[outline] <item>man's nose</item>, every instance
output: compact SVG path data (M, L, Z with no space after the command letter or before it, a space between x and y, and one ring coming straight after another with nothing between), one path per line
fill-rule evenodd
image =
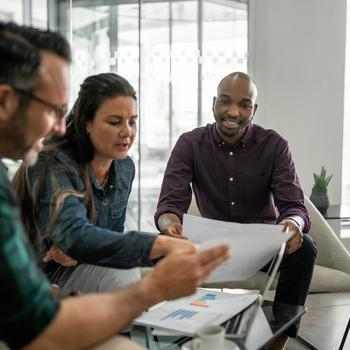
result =
M55 124L53 128L53 132L55 135L62 136L65 134L66 130L66 118L60 118Z
M230 116L235 117L239 115L239 109L238 105L234 104L230 104L228 108L227 113Z

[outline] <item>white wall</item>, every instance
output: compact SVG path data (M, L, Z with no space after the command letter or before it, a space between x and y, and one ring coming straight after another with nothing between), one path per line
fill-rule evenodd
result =
M249 0L249 54L248 69L257 84L259 107L255 122L265 127L275 129L288 140L305 193L309 195L313 184L312 173L320 171L322 164L334 176L328 189L331 204L338 204L341 200L342 151L343 129L345 47L346 20L346 0Z

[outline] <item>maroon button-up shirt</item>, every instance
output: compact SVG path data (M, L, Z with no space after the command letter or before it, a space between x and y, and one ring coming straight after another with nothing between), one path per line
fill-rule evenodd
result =
M296 215L302 218L304 222L304 232L308 232L310 225L310 219L304 204L303 194L287 142L279 134L272 130L268 130L254 124L250 124L239 143L233 146L224 143L216 132L215 123L194 130L181 135L172 152L165 172L157 209L155 216L156 225L160 215L167 212L174 213L182 219L182 215L187 212L192 196L192 188L195 195L199 210L203 217L225 221L244 223L277 223L288 217Z

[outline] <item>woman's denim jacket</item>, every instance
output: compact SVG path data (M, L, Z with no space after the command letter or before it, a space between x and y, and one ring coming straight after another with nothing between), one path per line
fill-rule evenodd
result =
M99 184L90 167L90 179L92 186L97 221L95 225L89 222L87 214L87 198L80 198L74 195L68 195L65 199L57 220L54 224L52 230L48 233L48 227L51 215L51 200L56 194L53 189L53 184L61 190L70 189L79 192L84 192L84 185L82 179L78 174L78 167L76 161L61 151L57 151L54 155L45 151L40 154L38 162L28 170L27 185L28 192L33 196L33 186L40 173L44 171L44 186L35 209L37 225L44 239L37 250L39 262L50 276L59 266L51 262L50 266L43 266L42 258L53 243L57 244L66 254L82 263L86 263L117 268L131 268L144 265L152 266L152 262L148 258L156 235L137 231L129 231L123 234L127 203L135 173L134 163L129 156L123 160L114 160L110 169L108 182L103 189ZM47 160L50 163L47 170L44 165ZM54 164L54 169L50 170Z

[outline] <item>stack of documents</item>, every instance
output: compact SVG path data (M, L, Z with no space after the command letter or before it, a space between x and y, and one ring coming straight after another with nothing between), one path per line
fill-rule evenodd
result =
M282 243L291 238L292 232L282 232L283 227L279 225L251 224L241 224L212 220L184 214L183 223L183 234L191 240L199 244L200 248L204 249L222 243L230 245L230 259L214 271L206 282L234 281L246 279L250 277L269 262L281 247ZM259 294L235 294L199 289L194 295L176 300L159 304L133 321L133 323L158 328L179 334L190 336L194 336L195 330L206 324L219 325L228 320L252 304L257 298Z
M196 329L206 324L219 325L240 312L253 303L257 298L257 294L233 294L201 289L199 289L194 295L176 300L160 304L153 308L136 319L132 323L159 328L178 334L190 336L194 336Z
M200 248L204 249L219 244L224 243L230 245L230 259L213 272L210 276L207 282L216 282L244 280L252 276L269 262L277 251L281 248L282 243L286 241L292 236L293 232L282 232L283 227L279 225L255 224L243 224L213 220L195 216L184 214L183 223L183 234L191 240L199 244Z

